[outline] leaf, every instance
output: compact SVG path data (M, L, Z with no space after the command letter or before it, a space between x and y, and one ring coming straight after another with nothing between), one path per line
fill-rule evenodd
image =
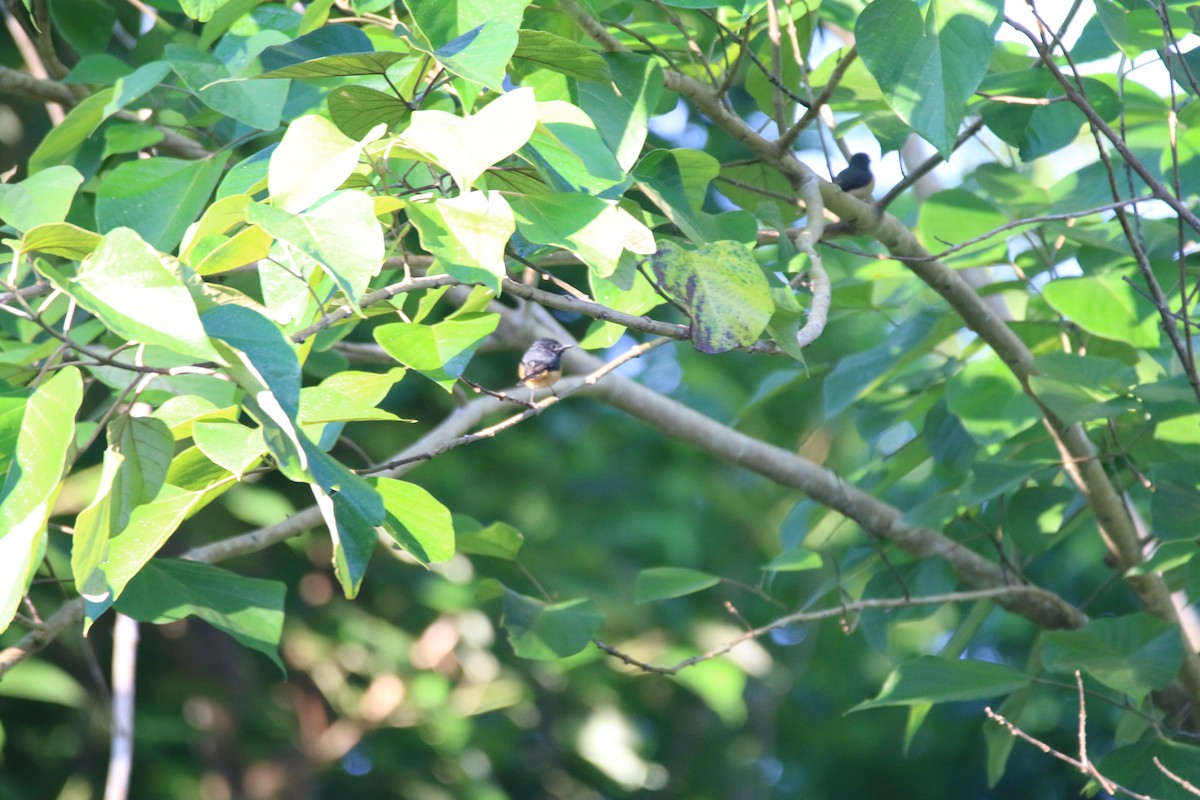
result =
M107 116L106 107L114 95L113 89L103 89L79 102L67 113L66 117L43 138L29 158L28 174L32 176L48 167L61 163L66 160L92 135Z
M165 46L164 55L185 86L194 93L199 100L215 111L259 130L273 130L278 127L287 97L288 85L283 83L231 80L232 76L225 64L209 53L182 44L172 43Z
M684 306L692 319L691 336L696 349L705 353L718 353L753 344L765 329L774 309L769 286L761 268L746 248L737 242L721 241L689 251L671 242L663 242L650 261L657 282L664 291Z
M475 555L515 561L524 542L524 535L512 526L502 522L496 522L485 528L479 528L477 523L473 525L467 525L460 522L455 522L457 552L467 555Z
M475 114L462 117L446 112L434 110L413 112L410 124L397 138L403 145L425 155L449 172L457 185L466 192L484 171L515 152L528 141L537 122L537 107L532 89L518 88L503 94Z
M701 211L710 183L720 172L720 165L712 156L697 151L675 150L655 150L645 156L637 165L632 174L641 190L646 194L671 222L675 224L693 243L702 244L721 238L717 235L715 217Z
M111 116L154 89L161 84L172 68L166 61L153 61L142 65L129 74L118 78L114 84L112 98L104 110L105 116Z
M300 36L288 43L265 48L258 56L264 70L257 78L294 77L330 77L342 75L369 74L381 74L379 62L374 62L369 72L323 71L319 65L313 65L317 71L309 75L309 63L346 56L352 58L367 55L380 55L394 60L395 53L385 53L375 54L371 39L359 28L348 25L327 25ZM285 75L283 71L295 66L301 66L297 74Z
M576 42L547 31L527 29L520 29L518 46L513 54L513 59L522 59L541 67L583 81L607 82L613 80L608 65L600 55Z
M374 329L374 338L386 352L406 367L416 370L449 392L466 367L478 346L495 330L499 322L499 315L492 313L469 313L431 325L412 323L392 323Z
M1106 274L1102 275L1058 279L1044 285L1042 290L1046 303L1088 332L1101 337L1143 348L1152 349L1158 346L1159 340L1158 318L1148 304L1139 303L1135 289L1119 275Z
M1113 0L1096 0L1096 13L1105 31L1127 57L1133 59L1147 51L1153 51L1163 47L1164 27L1156 8L1128 8ZM1175 30L1189 30L1193 26L1184 8L1163 4L1162 11L1168 18Z
M27 590L30 581L44 554L47 521L61 486L60 482L71 461L75 438L75 416L82 401L83 389L81 373L74 367L65 367L41 384L28 399L12 458L9 462L0 493L0 632L7 630Z
M75 708L83 708L88 699L88 693L67 671L47 661L38 659L28 659L11 665L0 685L0 696L46 703L52 703Z
M355 306L371 280L379 271L383 263L384 249L383 231L374 213L374 204L369 194L357 190L344 190L331 195L306 212L296 215L262 204L250 205L246 210L246 221L259 225L272 236L287 243L323 265L329 275Z
M947 383L946 397L949 408L960 420L973 439L983 445L1004 441L1031 426L1041 418L1040 412L1033 400L1026 395L1012 372L997 358L970 362Z
M28 231L21 241L20 248L22 252L40 252L73 260L82 260L93 252L103 240L102 236L96 233L65 222L41 225Z
M114 531L125 527L134 508L155 498L161 490L174 453L174 438L166 423L154 417L129 417L116 420L109 427L109 445L124 458L114 484Z
M1008 219L992 203L965 189L951 189L931 195L921 206L918 224L919 235L926 248L935 253L986 233L1007 223ZM978 266L1003 260L1007 254L1007 244L1002 236L989 245L979 244L947 257L947 262L955 267Z
M1093 619L1082 629L1071 631L1047 631L1042 634L1042 660L1048 670L1069 673L1080 668L1103 684L1129 695L1140 702L1150 691L1167 688L1182 666L1183 654L1178 627L1170 622L1142 613L1112 618Z
M822 556L818 552L802 548L795 548L783 552L762 568L765 571L803 571L821 568L823 564Z
M213 420L215 421L196 421L192 428L192 436L197 446L214 463L227 470L240 480L246 471L256 465L266 450L262 429L248 427L232 421Z
M365 145L382 135L382 128L373 128L361 141L347 137L327 118L310 114L298 118L289 125L280 143L271 156L268 174L268 184L272 206L293 213L302 212L324 197L336 191L355 170Z
M208 22L223 7L232 1L230 0L180 0L180 5L185 14L192 19L202 22Z
M648 132L648 120L656 111L663 87L662 68L655 58L633 53L607 53L603 57L612 76L612 82L587 82L577 85L578 105L593 121L603 141L614 155L620 169L627 171L637 162Z
M64 222L77 190L84 178L73 166L55 166L43 170L16 184L0 184L0 220L21 232L26 232L40 225Z
M303 482L309 479L309 462L295 421L299 411L301 374L299 361L294 349L275 325L253 309L232 305L223 305L207 310L202 317L205 328L215 340L219 340L229 363L228 373L248 395L244 403L251 416L263 426L266 444L284 474L293 481Z
M505 247L517 228L511 207L498 191L466 193L454 198L445 198L423 203L411 203L405 206L406 214L418 231L422 247L436 257L447 273L465 282L480 283L499 293L502 279L506 274L504 257Z
M995 34L1002 21L1003 3L999 0L931 0L923 20L918 5L912 0L875 0L862 10L855 27L856 43L862 60L878 83L888 104L902 120L928 141L944 156L949 156L966 110L966 105L986 73L994 45Z
M284 618L285 583L249 578L211 565L176 559L158 559L151 562L130 582L117 605L119 611L143 623L161 624L191 617L198 617L231 636L241 644L265 654L282 670L286 671L278 653Z
M504 594L502 623L506 629L510 643L518 657L536 660L549 660L563 658L576 654L586 648L593 634L603 621L603 616L591 600L580 599L549 605L538 600L513 592L505 587Z
M378 541L377 527L383 524L385 515L382 499L377 491L364 479L351 472L329 455L314 448L306 443L307 454L310 460L313 480L312 491L328 527L334 548L333 563L336 575L347 599L355 597L360 589L370 557Z
M876 697L858 704L851 711L889 706L981 700L1009 694L1030 684L1026 676L1004 665L970 659L950 659L938 656L926 655L907 662L891 672Z
M339 129L348 136L362 139L372 128L381 123L389 127L408 120L412 111L407 104L393 95L363 86L350 85L338 87L331 91L327 99L330 116Z
M547 182L557 191L569 192L573 191L601 194L625 182L627 176L590 117L575 105L560 100L537 103L538 124L521 154L535 166Z
M307 387L301 390L300 410L298 420L304 425L334 422L369 420L386 421L401 421L398 416L375 407L387 396L393 385L405 376L405 369L394 368L383 374L353 371L344 371L331 376L315 387Z
M721 583L719 578L700 571L678 567L659 567L646 569L639 572L635 585L635 603L642 603L679 597L695 593Z
M146 241L161 251L170 252L178 245L186 230L201 214L221 177L229 154L224 151L207 159L185 160L163 157L126 161L103 177L96 201L96 223L102 234L117 228L132 228Z
M409 10L415 27L408 38L413 45L435 57L450 72L495 91L502 91L506 67L519 43L517 29L529 0L467 0L448 4L440 0L405 0L404 4Z
M108 233L94 252L84 260L76 277L66 281L43 264L44 271L83 307L101 319L110 330L129 340L165 347L177 353L205 361L220 360L204 331L190 293L179 277L166 268L158 253L128 228L119 228Z
M383 500L385 512L383 527L394 540L422 564L441 562L449 559L455 554L455 532L450 511L426 490L412 483L388 478L378 478L371 481Z
M512 195L509 199L519 231L529 241L563 248L576 253L593 272L601 277L610 277L615 271L624 246L627 224L616 205L584 193L560 193L549 195Z
M222 471L199 489L188 491L170 483L165 484L153 501L140 505L133 510L128 525L109 539L107 554L97 569L98 573L89 582L85 599L85 632L122 594L128 584L161 548L187 517L204 502L208 490L230 476Z

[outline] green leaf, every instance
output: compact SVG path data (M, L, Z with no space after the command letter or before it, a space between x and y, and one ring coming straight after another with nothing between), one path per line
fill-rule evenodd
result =
M262 429L252 428L231 421L213 420L215 421L196 421L192 428L192 435L196 445L214 463L232 473L236 478L241 479L246 471L256 465L266 450Z
M855 711L888 706L982 700L1008 694L1029 685L1029 678L1011 668L1000 664L975 660L946 658L927 654L902 665L890 673L876 698L860 703L851 710Z
M654 150L639 162L633 172L639 187L684 234L697 245L717 240L714 218L700 210L706 196L710 182L720 173L720 165L712 156L698 151L678 150Z
M547 31L526 29L520 29L518 45L512 59L522 59L543 68L583 81L607 82L613 80L608 65L600 55L578 43Z
M102 158L107 160L110 156L137 152L154 147L165 139L165 133L161 130L131 123L132 124L112 124L107 127L104 134L105 142Z
M16 184L0 184L0 220L21 232L26 232L40 225L64 222L77 190L84 178L74 167L64 165L47 168Z
M391 51L370 51L330 55L282 67L254 76L256 78L281 79L300 79L323 78L364 75L384 75L390 66L408 57L409 54ZM345 29L351 26L328 26L331 28ZM291 46L281 45L269 50L275 50Z
M259 225L276 239L283 241L322 264L330 276L355 306L372 278L378 273L382 265L384 253L383 231L375 216L373 199L367 193L356 190L344 190L331 195L306 212L296 215L262 204L249 205L246 210L246 222Z
M302 212L324 197L336 191L357 167L364 146L383 134L382 128L377 126L361 140L348 138L329 119L316 115L304 115L293 121L288 127L281 141L271 156L268 174L268 184L272 206L293 213Z
M460 522L455 522L457 552L467 555L475 555L515 561L524 542L524 535L512 526L502 522L496 522L481 530L477 526L465 525Z
M1096 13L1104 29L1127 57L1133 59L1145 52L1157 50L1164 47L1164 27L1156 8L1128 8L1113 0L1096 0ZM1163 3L1163 10L1176 31L1191 29L1192 25L1185 9Z
M617 206L593 196L580 193L547 195L512 195L509 199L520 234L531 242L556 246L575 252L593 272L601 277L611 276L616 270L619 258L624 249L626 222L622 217Z
M569 192L576 191L594 194L605 193L626 182L625 171L617 161L592 119L578 107L563 101L538 102L537 108L538 124L521 155L534 164L547 182L557 191Z
M1150 306L1139 302L1136 290L1119 275L1107 274L1074 278L1063 278L1049 282L1042 289L1045 299L1054 309L1085 330L1097 336L1143 348L1154 349L1159 343L1159 319Z
M101 235L66 222L41 225L28 231L21 241L20 248L21 252L40 252L73 260L82 260L93 252L104 241Z
M232 0L180 0L180 5L187 16L200 22L208 22L223 7Z
M38 659L27 659L11 666L0 683L0 697L6 697L37 702L52 703L75 708L82 708L88 701L88 692L66 671L50 662Z
M678 567L659 567L646 569L639 572L635 584L635 603L642 603L679 597L695 593L721 583L719 578L700 571Z
M273 130L279 126L288 91L287 83L247 81L231 81L232 76L225 64L209 53L181 44L172 43L164 48L165 57L186 87L193 92L200 101L215 111L256 129Z
M511 207L498 191L466 193L453 198L444 198L424 203L411 203L405 206L405 212L419 233L421 246L436 257L446 272L462 281L483 284L499 294L502 279L506 273L504 257L505 247L517 227Z
M979 444L992 444L1007 440L1041 419L1040 412L1033 400L1024 393L1019 382L1006 365L997 358L970 362L949 380L946 397L950 410L959 417L971 437Z
M1200 552L1194 541L1171 541L1164 543L1156 549L1151 557L1144 562L1128 570L1126 574L1130 576L1145 575L1168 571L1184 565L1193 560ZM1199 499L1194 494L1192 500Z
M663 242L650 261L657 282L664 291L685 307L692 319L691 336L696 349L705 353L718 353L753 344L764 330L774 310L769 286L761 268L747 249L737 242L721 241L689 251L671 242Z
M856 42L861 58L880 86L888 103L900 118L947 158L952 150L969 100L985 75L994 46L995 34L1003 20L1003 3L999 0L931 0L923 20L919 6L912 0L875 0L864 8L855 25Z
M306 443L306 452L310 460L313 478L312 491L328 527L334 548L333 563L336 575L347 599L355 597L360 589L369 560L378 542L377 527L383 524L385 517L383 502L378 492L364 479L354 474L327 454Z
M106 109L114 94L113 89L103 89L80 101L70 110L64 119L45 136L29 158L28 174L33 175L48 167L61 163L69 158L96 130L108 115Z
M111 116L157 87L170 72L171 66L166 61L153 61L139 67L131 73L117 79L114 85L112 99L104 109L105 117Z
M1129 695L1140 702L1150 691L1167 688L1182 666L1183 652L1177 625L1147 614L1139 613L1113 618L1093 619L1082 629L1071 631L1047 631L1042 634L1042 658L1046 669L1069 673L1080 668L1103 684Z
M82 401L83 387L80 372L74 367L65 367L37 388L29 398L23 415L14 453L0 490L0 633L8 628L27 590L30 581L44 553L47 521L61 486L60 481L70 465L75 441L75 416Z
M106 557L109 538L127 525L128 518L119 521L114 518L113 497L113 486L125 459L121 453L111 446L105 452L101 477L95 497L92 502L79 513L76 520L71 545L71 569L77 590L81 596L103 599L108 591L105 575L100 568Z
M301 390L299 421L303 424L366 420L399 421L398 417L375 407L386 397L392 386L404 376L406 370L394 368L385 373L346 371L332 375L316 387L308 387Z
M143 623L161 624L191 617L198 617L231 636L242 645L266 654L282 670L286 670L277 652L283 628L286 587L282 582L244 577L211 565L175 559L161 559L150 562L129 584L117 605L119 611Z
M1018 148L1022 162L1029 163L1039 157L1066 147L1074 141L1086 120L1082 111L1073 104L1062 100L1064 93L1057 81L1046 71L1022 69L1014 72L990 75L981 85L980 90L990 95L1010 95L1040 100L1047 99L1055 101L1044 105L990 101L985 102L979 107L981 115L990 130L1004 141ZM1081 82L1091 106L1103 119L1110 120L1121 111L1121 100L1111 87L1094 78L1083 78Z
M413 112L409 126L397 137L403 145L426 156L450 173L456 184L466 192L484 171L515 152L528 141L537 122L537 107L532 89L520 88L503 94L475 114L462 117L446 112L434 110Z
M327 99L330 116L339 129L348 136L360 139L379 123L390 127L408 120L411 114L411 108L396 96L363 86L350 85L338 87L331 91Z
M248 412L263 426L267 446L283 473L293 481L306 481L309 475L307 455L302 444L302 436L295 423L299 410L301 374L299 361L294 349L275 325L253 309L232 305L221 305L208 310L203 315L203 324L210 335L220 343L230 365L228 372L248 396L244 402Z
M101 574L90 578L85 595L85 630L120 597L129 582L158 551L183 522L204 500L208 487L189 492L167 482L152 502L134 508L127 526L110 538L105 559L96 569Z
M449 392L466 367L478 346L494 331L499 322L499 315L492 313L469 313L432 325L413 323L392 323L374 329L374 337L387 353L410 369L414 369L440 385Z
M612 82L587 82L577 85L578 105L593 121L603 141L615 156L620 168L627 171L637 162L648 132L648 120L656 111L663 87L662 69L656 58L632 53L610 53L603 56L612 76Z
M1135 737L1135 743L1114 750L1093 763L1101 775L1141 795L1161 800L1194 800L1196 795L1195 787L1200 781L1196 766L1200 761L1200 747L1184 742L1174 742L1164 737L1146 735ZM1179 779L1191 785L1180 785Z
M285 44L272 46L264 49L259 56L264 72L256 77L263 78L288 77L331 77L345 75L372 74L383 74L387 66L402 56L394 53L375 53L371 39L359 28L349 25L329 25L320 27ZM347 65L360 57L367 56L358 61L359 68L369 67L368 71L342 72L332 65L339 58L348 56ZM388 60L384 62L370 60L374 55ZM287 74L287 69L300 66L296 73ZM323 63L327 60L332 71L325 71Z
M926 248L935 253L986 233L1007 223L1008 219L993 204L974 193L963 189L951 189L934 194L921 204L918 225L919 235ZM946 258L946 262L956 267L977 266L996 263L1006 258L1007 250L1006 242L1001 234L989 245L975 245Z
M518 657L536 660L550 660L568 657L585 649L603 620L603 616L591 600L579 599L551 605L513 592L506 587L504 593L502 623L506 629L510 643Z
M124 460L115 480L113 492L115 500L113 530L120 530L125 527L134 508L155 498L161 490L174 453L174 438L165 421L151 417L125 417L116 419L109 427L109 444Z
M440 0L405 0L404 4L410 11L414 26L409 38L413 45L432 55L450 72L495 91L502 91L506 67L516 49L519 40L517 29L529 0L464 0L448 4Z
M220 179L229 155L227 151L205 159L185 160L163 157L131 160L123 163L104 176L96 202L96 217L99 230L103 233L119 228L132 228L146 241L161 251L170 252L178 245L186 230L201 214Z
M455 554L455 532L450 511L426 490L414 484L394 479L378 478L371 481L383 500L385 512L383 527L395 541L422 564L441 562L449 559Z
M128 228L119 228L108 233L94 252L84 260L75 279L55 281L83 307L101 319L109 329L126 339L165 347L175 352L204 361L221 360L208 340L191 295L181 279L164 265L158 253ZM57 276L43 265L49 278Z
M776 572L783 571L804 571L820 568L823 564L822 556L818 552L802 548L794 548L783 552L762 568L763 570Z

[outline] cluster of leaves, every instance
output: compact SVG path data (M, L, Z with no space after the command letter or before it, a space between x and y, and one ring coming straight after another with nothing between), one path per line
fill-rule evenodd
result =
M515 656L601 668L595 635L633 639L628 648L599 644L625 664L672 673L727 725L744 722L748 666L712 660L735 642L793 630L816 603L882 653L879 694L856 708L907 707L911 742L933 703L1004 697L1009 720L1035 719L1065 691L1057 680L1079 669L1113 713L1106 775L1170 798L1185 790L1145 764L1155 756L1180 771L1196 749L1182 743L1200 691L1200 672L1168 593L1200 595L1194 528L1200 436L1187 227L1199 228L1180 186L1196 185L1193 60L1175 42L1194 27L1183 2L1144 8L1101 0L1069 53L1051 28L1007 24L1027 42L996 44L1004 18L999 0L723 3L492 0L312 3L303 10L254 0L162 1L146 33L131 7L86 0L94 25L61 18L32 34L79 56L51 85L73 104L0 194L7 249L0 323L0 630L17 620L35 627L23 640L8 631L2 671L82 617L85 632L110 609L153 624L197 616L282 665L286 576L251 577L213 565L321 526L329 533L324 557L346 599L358 595L380 537L429 572L427 608L460 619L496 600ZM593 353L654 331L692 344L647 355L644 396L594 395L650 423L663 437L696 446L808 497L771 497L770 531L752 508L727 509L760 543L732 559L730 540L684 546L678 530L653 530L661 549L638 554L635 600L698 603L670 626L684 645L668 651L636 642L638 623L601 610L613 599L578 555L556 573L551 542L539 567L569 599L539 589L508 483L487 500L468 494L521 456L438 457L425 488L399 478L512 399L476 399L447 414L430 382L453 395L470 366L485 383L510 383L474 357L486 343L523 344L562 325ZM822 182L791 151L867 132L889 154L917 134L946 160L984 130L1007 154L968 171L961 187L863 205ZM721 584L786 610L708 652L700 629L708 590ZM378 638L364 696L387 691L385 662L411 682L424 637L400 645L368 624L344 635ZM1165 98L1117 73L1073 71L1119 53L1131 62L1162 61L1184 94ZM693 486L639 486L625 525L662 501L736 491L688 469ZM683 103L695 108L702 149L651 135L651 120ZM617 787L651 786L654 769L625 773L581 744L578 752ZM37 575L69 577L74 596L43 622ZM796 336L820 307L820 275L831 289L824 336L803 350ZM246 495L266 487L289 508L281 521L243 510ZM1000 728L989 740L988 780L1001 780L1014 740ZM952 270L1001 264L1009 268L977 294ZM494 675L473 713L521 705ZM817 201L844 220L817 249L808 241L824 214ZM1081 168L1047 180L1038 165L1077 152ZM823 31L854 30L856 47L823 53ZM493 783L466 770L441 780L468 794ZM287 666L315 674L319 646L292 650ZM552 502L573 502L548 470L532 473ZM400 413L431 430L403 458L390 459L410 441ZM392 720L400 728L439 703L426 696ZM1103 157L1072 146L1085 128L1103 142ZM992 599L1045 631L1013 630L1016 615L990 614ZM513 297L563 311L558 321L514 305ZM1170 212L1145 218L1135 203L1153 198ZM818 132L823 104L839 114L834 128ZM551 400L521 410L512 425L554 406ZM799 456L765 443L802 440ZM1126 534L1144 521L1154 546ZM316 506L292 513L299 487ZM364 730L389 719L358 711ZM566 296L529 285L543 275ZM1007 664L975 659L1000 648ZM1110 582L1104 549L1121 572Z

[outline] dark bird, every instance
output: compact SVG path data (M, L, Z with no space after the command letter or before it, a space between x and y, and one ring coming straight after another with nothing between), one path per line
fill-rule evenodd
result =
M539 338L533 342L522 358L518 368L518 374L521 384L531 389L531 402L536 389L552 387L562 376L561 354L574 345L565 345L553 339L547 338Z
M861 200L871 202L874 185L874 177L870 167L870 157L865 153L856 153L850 159L849 166L838 174L832 182L842 190Z

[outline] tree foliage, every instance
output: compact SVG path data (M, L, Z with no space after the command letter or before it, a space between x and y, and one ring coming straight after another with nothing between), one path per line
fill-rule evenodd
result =
M1200 506L1200 382L1195 359L1197 59L1186 38L1200 28L1189 2L1114 0L1005 9L1000 0L661 0L315 1L304 7L251 0L30 0L12 12L0 85L20 125L0 193L4 246L0 325L0 681L4 797L122 795L123 746L132 746L132 796L573 797L970 796L1090 791L1162 798L1193 796L1200 750L1200 572L1194 514ZM518 355L539 336L576 344L552 393L513 386ZM828 181L855 149L875 158L877 194L865 203ZM137 651L139 691L131 717L130 655ZM1054 748L1067 769L1022 738Z

